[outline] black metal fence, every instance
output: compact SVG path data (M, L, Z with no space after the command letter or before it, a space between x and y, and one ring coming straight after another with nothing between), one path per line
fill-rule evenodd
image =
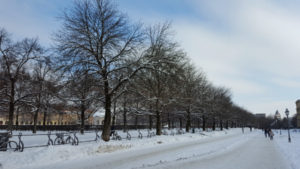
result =
M45 147L52 146L69 144L73 145L77 145L80 143L98 141L100 140L100 135L98 130L94 130L96 131L89 131L85 133L94 133L94 138L86 140L79 140L77 136L77 132L65 132L51 133L50 131L46 134L22 134L21 132L18 134L13 134L8 132L4 132L0 133L0 151L5 151L10 150L22 152L24 149L31 148ZM38 144L39 145L25 145L22 139L22 138L27 137L38 137L36 136L48 137L47 142ZM13 139L16 138L18 139Z
M9 150L21 152L25 149L32 148L44 147L62 145L70 144L75 146L87 142L96 142L101 140L101 134L99 130L92 131L87 131L84 133L93 133L92 137L86 138L80 138L76 135L79 133L76 131L60 131L52 133L50 130L48 133L40 134L22 134L22 131L18 134L13 134L9 132L0 132L0 151L9 151ZM122 136L118 134L117 130L113 130L111 134L111 140L120 140L124 139L126 140L137 139L150 138L156 136L155 131L147 129L147 133L143 133L139 130L135 130L138 132L137 135L133 136L128 131ZM33 145L27 145L23 142L23 138L28 137L47 137L47 141ZM180 135L185 133L182 129L177 129L176 131L172 130L169 133L165 128L162 133L164 135ZM143 126L138 126L141 127Z

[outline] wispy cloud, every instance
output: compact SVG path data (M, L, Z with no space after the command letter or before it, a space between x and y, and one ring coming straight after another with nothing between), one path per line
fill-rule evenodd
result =
M231 89L236 103L245 107L254 113L272 113L279 109L289 108L291 110L295 109L295 101L299 95L295 91L300 89L300 65L300 50L299 46L300 42L300 2L295 1L263 0L216 0L212 1L206 0L175 1L169 0L164 1L156 0L130 0L126 1L116 0L122 10L128 13L129 17L148 23L162 22L166 20L172 20L176 33L176 38L181 44L196 65L204 70L212 82L219 86L226 86ZM14 0L1 0L0 5L0 26L6 28L18 37L34 37L39 36L41 41L46 44L51 42L50 36L59 26L56 18L63 9L71 4L72 0L38 0L28 0L24 1Z
M202 66L207 73L209 78L217 84L223 84L231 88L235 97L235 101L254 112L265 112L269 113L281 106L287 106L291 109L295 109L295 91L289 89L291 87L296 88L300 87L299 79L300 77L300 68L297 63L300 63L300 49L298 46L300 43L300 25L299 21L300 15L297 11L284 8L274 1L244 1L232 0L226 1L194 1L195 10L202 15L207 15L208 20L183 19L175 22L178 38L193 60L197 65ZM262 98L268 98L266 102L262 103Z

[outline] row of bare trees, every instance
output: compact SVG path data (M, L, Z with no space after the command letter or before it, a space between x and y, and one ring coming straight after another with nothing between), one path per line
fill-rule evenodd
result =
M54 36L55 47L48 50L42 48L36 39L25 39L19 42L13 42L8 34L4 29L0 29L0 62L1 66L0 93L1 97L0 104L0 113L9 113L9 130L12 129L14 113L25 112L32 113L35 127L39 112L44 112L44 125L46 121L47 113L57 111L61 105L68 106L75 108L80 112L81 122L81 131L83 132L85 119L92 114L89 110L96 111L102 106L105 110L105 114L102 139L106 141L110 139L111 124L115 124L117 119L122 119L125 128L128 115L135 115L138 122L138 117L147 117L151 129L155 121L156 135L162 135L162 125L173 126L174 121L180 121L181 127L184 121L188 132L196 119L205 130L208 119L212 120L214 129L218 121L220 128L227 127L229 122L239 121L244 124L251 124L254 119L252 114L232 103L231 95L228 89L214 86L206 79L205 74L194 67L189 60L187 55L173 39L170 23L157 24L152 26L145 26L139 23L132 23L127 16L119 11L110 0L85 0L74 2L74 5L61 16L62 27Z

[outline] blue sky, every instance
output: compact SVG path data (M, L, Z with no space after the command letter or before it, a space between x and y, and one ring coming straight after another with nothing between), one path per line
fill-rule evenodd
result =
M274 113L278 109L281 115L287 107L293 115L295 111L295 101L300 98L300 47L300 1L293 0L287 1L277 0L181 0L115 0L120 10L128 14L131 19L149 24L167 21L172 21L176 39L180 43L196 66L207 74L209 80L218 86L225 86L231 89L234 102L255 113ZM38 37L43 44L51 44L51 34L61 26L57 19L63 10L72 4L72 0L0 0L0 26L5 28L14 35L15 39L26 37Z

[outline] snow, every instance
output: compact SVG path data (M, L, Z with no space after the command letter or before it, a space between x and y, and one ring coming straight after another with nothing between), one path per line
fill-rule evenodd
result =
M288 162L292 169L300 169L300 130L298 129L293 129L291 130L290 131L291 141L289 144L288 139L288 134L287 130L282 130L280 135L280 130L276 130L275 133L274 140L279 149L286 161L288 161Z
M30 168L35 167L39 168L40 167L65 161L72 161L77 159L88 158L117 151L123 151L127 149L136 149L150 147L155 147L162 144L164 145L169 144L176 142L183 142L193 140L201 139L207 137L216 137L221 135L225 135L227 132L204 132L201 134L189 134L170 136L158 136L150 138L146 138L147 130L142 130L143 135L143 139L137 139L138 132L134 130L129 132L133 138L131 140L127 140L123 139L120 141L114 141L106 142L100 141L98 142L80 143L79 146L64 145L58 146L52 146L39 148L35 148L25 149L23 153L15 152L0 152L0 162L3 168L6 169ZM22 137L25 147L37 145L46 145L48 139L46 134L41 136L24 136ZM84 135L77 134L80 141L83 140L93 140L95 137L95 133L87 133ZM123 131L117 131L124 139L126 137L126 133L121 132ZM23 132L23 135L32 134L29 132ZM38 134L45 134L48 132L38 132ZM56 136L52 136L53 141ZM231 134L234 130L228 132ZM13 140L17 140L16 136ZM18 132L13 133L18 135Z
M151 138L146 138L147 130L140 130L143 134L143 139L137 138L139 132L134 130L129 131L133 138L130 140L123 139L120 141L111 140L110 142L102 142L104 141L81 143L77 146L65 145L26 149L22 153L16 152L0 152L0 162L2 165L2 169L39 169L37 168L50 169L60 168L69 169L118 168L132 168L136 169L143 168L199 168L199 166L206 168L224 168L224 164L228 168L246 168L252 165L257 161L262 167L257 166L254 168L285 168L300 169L299 154L300 132L296 134L292 133L292 143L288 143L285 134L285 130L280 137L275 133L274 142L264 138L264 134L259 130L251 132L246 128L244 135L241 129L230 129L230 130L207 132L196 131L194 134L190 133L179 135L156 136ZM47 142L47 136L41 137L28 137L25 144L37 144ZM94 133L87 133L83 135L78 134L79 140L96 138ZM126 138L126 133L118 131L122 138ZM270 156L265 161L263 156Z

